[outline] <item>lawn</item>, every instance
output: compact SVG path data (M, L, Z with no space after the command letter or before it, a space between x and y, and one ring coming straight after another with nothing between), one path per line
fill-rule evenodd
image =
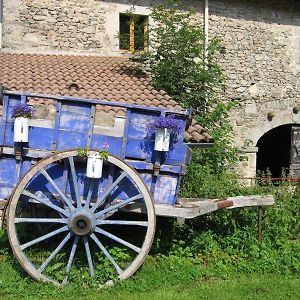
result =
M78 282L69 285L65 287L56 287L49 284L37 283L24 273L10 253L0 255L0 299L95 299L99 300L104 299L188 299L275 299L300 299L300 279L295 276L289 276L270 274L255 274L235 273L231 274L226 278L214 277L213 272L209 275L203 276L202 272L197 273L197 269L203 268L203 266L191 266L189 260L184 260L181 266L182 270L171 265L168 261L157 263L153 257L148 258L145 264L139 272L129 280L117 284L113 287L100 289L95 285L89 285Z

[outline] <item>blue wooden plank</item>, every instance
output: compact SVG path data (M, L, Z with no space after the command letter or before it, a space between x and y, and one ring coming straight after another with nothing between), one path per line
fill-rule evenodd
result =
M149 130L148 128L151 123L156 121L159 117L160 115L148 112L132 111L130 117L128 135L128 137L133 138L142 138L140 139L148 138ZM178 142L182 142L184 137L185 128L186 122L186 118L181 116L173 115L173 118L177 120L177 123L181 126L181 130L179 133L178 138ZM166 113L160 113L163 117ZM154 136L151 137L154 139ZM167 117L169 116L168 114Z
M128 138L136 138L143 139L147 136L148 130L147 128L150 123L154 121L154 120L158 117L152 114L148 113L137 112L135 111L131 113L129 121L128 132Z
M96 110L96 106L94 105L92 105L90 112L89 128L88 130L87 143L87 147L89 148L91 147L93 131L95 119Z
M0 181L1 185L6 186L14 186L18 179L17 174L17 167L15 159L11 157L2 157L0 161Z
M82 115L89 116L91 115L91 104L77 101L71 103L67 102L63 103L62 108L61 107L62 112L68 112L70 113Z
M128 110L126 112L126 121L124 129L124 134L122 140L121 157L123 159L124 159L126 155L127 141L128 137L128 133L131 116L131 112L132 111Z
M157 177L153 194L154 202L157 203L161 203L165 204L174 205L176 201L176 189L179 176L175 174L163 173L165 174L159 174ZM147 186L150 189L153 177L152 173L139 172L139 174L144 182Z
M13 123L7 123L6 125L4 141L3 145L8 146L14 146L14 138Z
M9 100L8 96L4 96L3 99L3 110L2 114L1 123L0 140L2 146L3 145L5 144L5 136L7 124L8 112L8 104Z
M2 186L0 182L0 199L3 200L8 200L10 197L11 192L13 191L14 187L9 187L8 185Z
M125 157L133 159L143 159L149 162L154 162L155 160L154 142L153 141L137 139L130 139L130 137L127 141L126 153ZM182 143L176 143L171 145L170 149L167 153L162 153L162 159L161 164L178 165L186 163L187 145Z
M154 142L149 141L140 139L132 139L128 138L127 140L125 156L126 158L139 159L144 159L144 160L149 162L154 160L155 151L154 150Z
M120 157L121 153L122 143L122 138L116 137L107 136L103 135L93 135L92 138L91 145L91 149L102 150L106 150L111 154Z
M167 113L178 114L188 116L191 114L190 110L178 110L166 109L155 107L151 107L147 106L124 103L113 101L108 101L96 99L91 99L74 97L49 95L36 93L24 93L22 94L28 97L32 97L48 99L53 99L58 101L75 102L81 101L87 103L94 104L98 104L107 106L118 107L128 108L134 110L142 110L147 112L151 111L156 112L163 112ZM6 95L19 95L20 93L12 91L4 91L5 96Z
M188 147L186 144L180 143L176 143L171 147L170 151L166 154L164 162L163 162L164 164L173 165L185 164L186 162L186 156Z
M54 140L53 136L54 134L54 130L50 128L34 127L30 127L29 130L29 138L28 142L29 147L35 149L40 149L51 150L52 145L52 141Z
M83 132L87 134L89 129L89 125L90 117L89 115L83 115L79 114L71 113L67 111L63 111L61 112L59 129L62 130L64 129L76 132Z
M85 148L87 144L87 135L84 133L77 132L64 130L59 130L58 134L57 143L57 150L65 150L75 148Z
M62 104L61 101L57 101L56 106L56 113L54 126L54 130L51 143L51 150L57 150L57 142L59 129L60 123L60 117Z

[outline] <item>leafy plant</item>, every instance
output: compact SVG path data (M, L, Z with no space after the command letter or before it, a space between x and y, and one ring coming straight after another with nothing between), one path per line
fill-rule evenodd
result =
M78 148L77 151L77 155L80 157L86 158L87 157L89 152L89 148Z
M84 158L88 157L90 150L89 148L78 148L77 150L77 154L79 157L83 157ZM108 158L109 153L108 150L100 150L98 153L99 157L103 159L107 160Z
M11 117L14 118L24 117L25 118L32 118L33 116L34 111L32 107L31 107L26 103L18 103L12 107L11 112Z
M109 155L109 152L106 150L103 150L99 151L99 154L100 158L107 160Z

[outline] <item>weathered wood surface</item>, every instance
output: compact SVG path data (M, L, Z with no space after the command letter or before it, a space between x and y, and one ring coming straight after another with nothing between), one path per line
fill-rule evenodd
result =
M229 209L244 207L265 206L269 206L275 203L273 195L260 196L256 195L251 196L243 196L229 197L225 199L212 199L190 198L180 198L178 204L173 206L162 204L155 204L155 212L157 216L174 217L186 219L189 219L212 212L217 210L226 208ZM127 211L142 213L141 208L134 205L132 205L126 208Z
M7 202L8 201L1 201L0 199L0 229L1 231L4 227L4 218L5 210Z

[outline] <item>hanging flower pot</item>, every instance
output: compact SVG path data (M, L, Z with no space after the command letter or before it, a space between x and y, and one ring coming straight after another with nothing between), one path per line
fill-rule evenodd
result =
M102 174L103 164L103 159L99 154L95 154L93 155L88 155L87 160L87 169L86 174L88 178L101 178Z
M29 134L28 135L29 129L29 120L28 118L20 117L16 117L14 121L14 142L22 142L27 143Z
M26 143L28 142L29 124L29 119L32 118L33 114L33 109L27 104L22 103L18 103L12 107L11 115L14 119L15 117L14 124L14 142L22 142Z
M155 139L154 150L159 151L164 151L166 152L170 150L170 144L172 144L176 143L177 139L178 136L183 129L183 127L180 121L171 115L169 116L161 116L152 121L147 127L148 131L151 135L153 134L155 135Z
M157 129L155 135L155 143L154 150L159 151L169 151L170 139L170 129L164 128L159 128L161 129Z

